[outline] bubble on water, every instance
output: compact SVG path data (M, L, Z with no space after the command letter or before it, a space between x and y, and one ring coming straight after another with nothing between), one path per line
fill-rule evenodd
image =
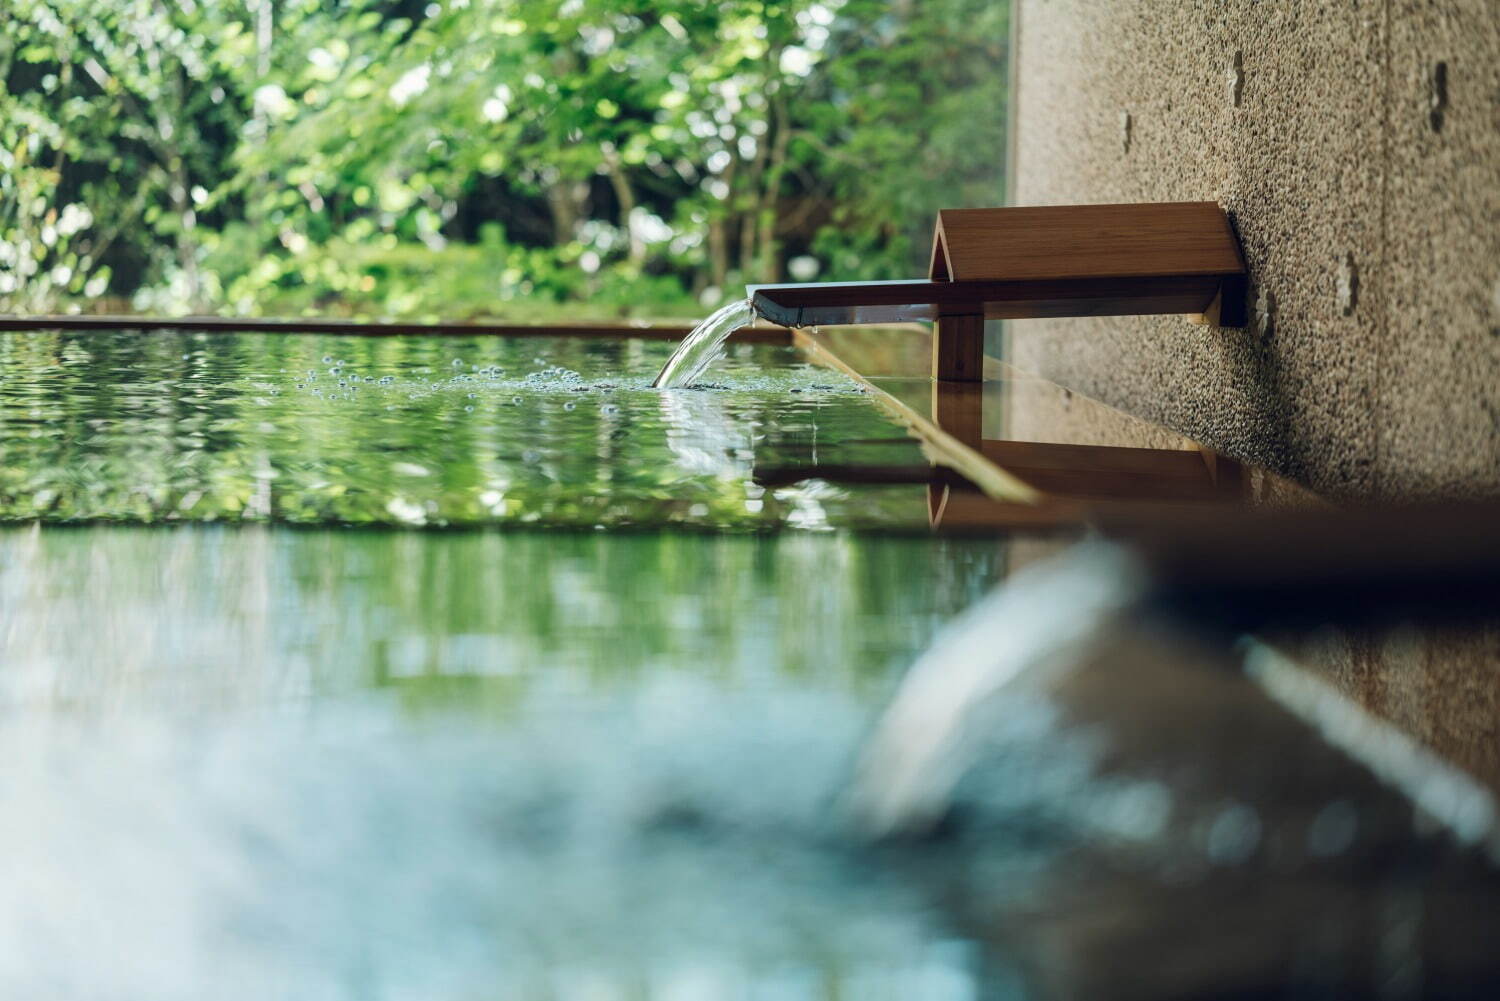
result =
M473 412L475 408L473 405L464 406L465 412Z
M518 396L514 396L511 400L512 405L521 405L522 401L522 397Z
M467 398L472 399L477 399L479 394L472 392L467 394Z
M322 359L322 363L330 365L335 361L331 355L325 355Z
M454 358L451 363L452 367L457 368L462 367L463 363L461 359L457 358Z
M331 366L328 370L328 374L335 376L342 374L342 370L339 366Z
M570 401L563 404L563 409L568 411L572 411L576 409L576 404Z

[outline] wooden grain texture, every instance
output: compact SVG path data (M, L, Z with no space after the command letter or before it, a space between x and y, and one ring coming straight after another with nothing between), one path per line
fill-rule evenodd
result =
M964 383L981 383L983 379L984 343L984 315L976 313L971 315L944 315L938 319L932 343L932 376L935 380Z
M1245 272L1244 261L1227 216L1217 204L1209 202L1019 207L941 210L935 230L930 278L957 282L991 280L1046 280L1080 278L1143 277L1195 274L1236 275Z
M981 381L948 381L933 379L932 384L930 415L937 426L971 447L979 450L983 437L983 422L984 388Z

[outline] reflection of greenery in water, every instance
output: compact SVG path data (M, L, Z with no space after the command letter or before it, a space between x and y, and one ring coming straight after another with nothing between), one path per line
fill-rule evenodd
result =
M31 821L0 829L0 857L27 876L0 898L0 940L27 944L0 972L0 995L198 999L206 982L223 998L650 999L753 997L961 1000L975 996L971 955L910 885L848 853L833 808L874 704L940 624L995 577L1001 555L994 543L840 533L717 535L702 532L418 531L118 525L0 528L0 751L13 765L0 776L0 805Z
M763 492L749 478L755 462L779 464L821 461L921 462L918 449L844 376L802 364L789 348L740 346L715 374L717 388L663 393L646 388L673 346L662 342L533 338L297 337L272 335L0 333L0 519L59 521L274 521L304 523L459 525L524 523L563 526L686 525L724 530L925 523L922 488L836 488L820 483Z
M766 493L750 480L755 464L921 463L920 451L846 379L803 365L789 349L735 347L707 391L656 392L645 388L673 345L635 341L33 334L0 336L0 520L0 559L0 754L0 806L32 821L0 829L0 855L21 877L0 900L0 964L0 996L201 998L205 982L222 998L681 998L685 997L972 998L971 959L909 887L849 856L830 812L873 706L938 627L998 577L1004 554L993 541L765 529L926 525L923 488L844 489L818 483ZM389 530L389 526L470 526L446 532Z
M289 531L252 528L180 530L105 528L0 531L0 602L16 629L0 631L1 702L18 708L126 706L173 711L324 702L374 687L420 703L508 702L529 691L613 691L666 675L689 675L737 690L837 689L868 698L882 694L893 671L905 666L944 620L973 600L999 573L997 546L977 541L796 534L759 538L672 533Z

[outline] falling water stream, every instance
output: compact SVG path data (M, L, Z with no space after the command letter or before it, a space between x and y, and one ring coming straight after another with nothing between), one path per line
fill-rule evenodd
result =
M651 387L667 389L688 387L694 383L721 353L722 346L732 332L754 321L754 313L748 299L733 302L719 309L697 325L675 350L653 382Z

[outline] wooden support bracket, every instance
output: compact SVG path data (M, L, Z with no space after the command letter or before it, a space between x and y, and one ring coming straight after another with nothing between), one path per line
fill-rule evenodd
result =
M979 379L948 380L939 378L932 383L930 416L934 424L969 447L979 451L983 438L983 415L984 391Z
M941 210L936 221L928 279L920 280L751 286L747 291L758 315L789 328L925 320L936 322L932 376L945 382L981 379L983 320L1166 314L1205 315L1222 327L1245 325L1246 270L1238 240L1226 212L1213 202L1185 202Z
M980 313L965 315L942 315L937 319L932 342L932 377L937 380L961 382L983 382L984 318Z
M1214 202L1192 202L941 210L934 228L928 280L958 284L994 282L1029 283L1039 289L1050 283L1071 283L1079 315L1104 315L1148 312L1152 292L1164 312L1183 303L1201 303L1196 311L1207 323L1244 325L1245 264L1228 215ZM982 379L982 315L1002 311L980 304L975 316L940 313L934 338L933 379L945 380ZM1030 315L1058 315L1039 290ZM970 358L975 341L980 354Z

